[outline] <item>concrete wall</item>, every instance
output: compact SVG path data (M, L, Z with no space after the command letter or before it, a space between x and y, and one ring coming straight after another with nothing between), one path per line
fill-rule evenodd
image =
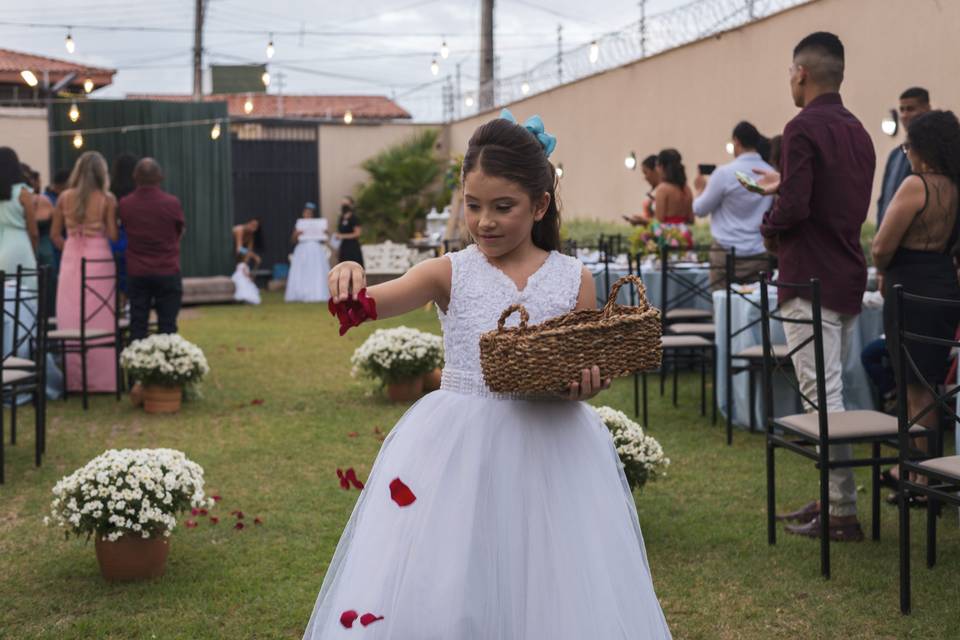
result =
M48 123L46 110L42 108L0 107L0 146L8 146L15 150L21 162L26 163L41 174L41 184L45 187L50 180Z
M442 128L437 125L426 125L405 123L369 124L354 123L350 125L330 124L318 125L321 213L334 224L339 213L340 201L342 197L353 193L356 186L366 180L368 176L361 166L364 161L391 146L405 140L419 132L429 128ZM439 153L447 155L446 148L440 148Z
M847 107L860 118L872 136L878 157L878 173L874 191L875 202L886 154L904 138L902 132L892 139L880 130L881 119L897 103L901 90L917 84L930 90L934 107L960 110L960 46L956 28L960 23L960 2L935 0L818 0L745 27L566 85L509 106L519 121L536 113L542 115L548 130L560 139L552 160L565 166L560 195L566 216L617 220L621 214L637 211L646 186L640 171L627 171L622 160L633 150L639 159L664 147L674 147L681 151L691 181L698 163L723 163L729 161L724 149L734 125L741 119L749 120L768 136L776 135L797 111L790 96L788 74L793 46L804 36L820 29L838 33L846 47L846 79L842 91ZM475 127L498 114L490 112L452 124L449 134L450 149L462 154Z

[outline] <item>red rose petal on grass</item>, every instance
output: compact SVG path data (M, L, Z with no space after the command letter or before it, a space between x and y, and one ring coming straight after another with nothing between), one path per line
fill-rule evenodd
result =
M348 432L348 437L353 438L355 438L359 436L358 432L350 432L349 434Z
M204 508L199 509L199 515L205 516L208 515L208 510Z
M214 516L211 516L210 519L210 523L213 525L215 525L219 523L219 518Z
M235 517L239 520L240 520L244 519L244 515L242 511L236 510L232 511L231 511L230 515Z
M382 434L382 432L380 428L378 427L374 427L373 432L378 435Z
M262 525L263 523L262 519L258 517L257 516L254 520L254 524L257 525Z
M367 613L360 617L361 624L365 627L377 621L385 619L383 616L377 616L371 613Z
M251 400L251 405L257 406L262 405L266 402L262 399L258 399Z
M184 524L186 528L195 528L199 525L194 521L190 519L187 519Z
M212 498L215 502L219 502L222 499L220 495L213 495Z
M402 482L399 478L395 478L389 485L392 499L401 507L406 507L413 503L417 498L407 485Z
M191 515L193 516L197 516L198 514L199 516L200 510L196 508L192 508L191 511Z
M353 486L355 488L361 490L364 488L364 484L359 480L354 469L349 467L345 475L345 479L349 481Z
M234 526L235 529L240 530L244 529L245 526L243 522L238 521Z
M336 471L340 483L340 487L345 490L349 490L350 486L349 482L344 474L343 470L338 468Z
M353 623L358 617L358 613L353 610L347 610L342 613L340 619L341 624L346 628L352 628Z

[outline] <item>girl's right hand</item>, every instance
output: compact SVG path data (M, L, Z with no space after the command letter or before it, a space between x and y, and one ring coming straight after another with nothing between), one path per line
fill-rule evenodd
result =
M351 298L356 299L358 292L366 287L365 271L361 265L355 262L349 261L337 264L330 272L328 279L331 298L335 304Z

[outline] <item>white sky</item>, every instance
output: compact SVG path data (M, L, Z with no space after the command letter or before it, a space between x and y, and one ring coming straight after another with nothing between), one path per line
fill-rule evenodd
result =
M296 0L209 0L205 32L205 66L212 62L230 64L267 62L265 48L272 31L276 52L269 66L274 79L269 92L278 92L278 72L283 75L284 93L323 94L380 94L397 97L397 101L418 119L437 120L442 115L440 82L461 63L463 92L476 89L479 66L480 0L355 0L351 2ZM192 87L193 0L33 0L18 3L4 0L0 20L0 47L118 69L113 86L96 94L104 97L146 92L189 93ZM563 24L564 49L573 48L638 20L640 13L638 0L499 0L495 6L495 43L502 76L516 74L556 54L557 24ZM686 4L690 0L647 0L647 16ZM21 23L71 25L77 51L70 55L64 47L65 27L25 26ZM442 67L438 77L430 74L430 61L436 54ZM437 56L444 37L451 51L448 61ZM86 28L82 25L119 27L114 31ZM141 28L177 29L173 32L149 32ZM299 36L301 30L321 33Z

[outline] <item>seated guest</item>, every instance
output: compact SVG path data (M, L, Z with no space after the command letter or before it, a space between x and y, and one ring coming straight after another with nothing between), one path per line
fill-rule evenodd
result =
M877 227L879 228L895 193L903 182L911 173L910 164L905 155L898 146L893 149L888 156L884 171L880 194L877 205ZM913 87L906 90L900 95L899 104L899 112L900 122L904 131L908 130L913 119L922 114L930 111L930 98L927 90L919 87Z
M932 111L916 117L910 124L903 148L913 174L906 178L893 196L872 246L873 263L883 275L884 297L884 327L893 361L898 363L897 324L893 301L894 285L902 285L906 292L943 299L960 300L960 289L955 261L958 251L960 191L960 122L950 111ZM936 387L944 381L949 365L949 347L935 344L912 344L908 350L922 377L917 376L912 367L907 367L907 402L909 415L914 416L935 399L925 385ZM954 338L959 318L952 307L934 311L927 304L912 310L907 302L905 330L950 341ZM917 420L923 426L937 426L937 412L931 412ZM917 445L925 449L927 445L924 437ZM898 472L895 468L890 475L895 479Z
M735 248L737 260L736 279L757 280L759 273L768 268L769 261L760 231L763 216L772 206L773 198L746 190L741 186L736 177L737 171L752 176L754 168L769 171L774 168L763 160L758 149L769 144L752 123L743 121L735 126L732 136L735 160L717 168L709 178L703 175L697 176L694 185L699 194L693 204L693 212L700 217L709 215L714 251L710 252L712 286L716 289L725 288L725 251Z
M660 182L653 190L654 200L654 214L657 221L668 224L689 224L694 222L693 204L693 194L687 183L686 174L681 155L676 149L665 149L657 155L657 172Z

